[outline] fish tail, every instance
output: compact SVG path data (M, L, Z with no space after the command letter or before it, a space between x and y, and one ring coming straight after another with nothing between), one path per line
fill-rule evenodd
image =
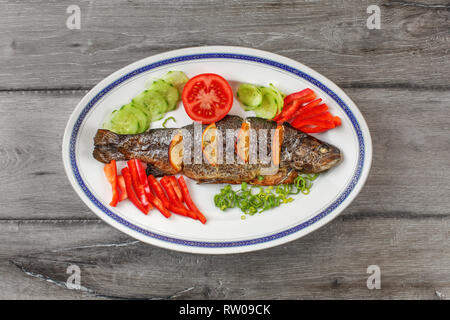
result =
M96 134L94 138L94 145L97 146L107 146L116 145L120 142L120 138L119 135L111 131L103 129L99 129Z

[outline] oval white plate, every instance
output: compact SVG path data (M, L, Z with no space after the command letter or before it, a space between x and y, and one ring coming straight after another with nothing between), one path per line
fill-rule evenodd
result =
M372 147L370 135L366 122L357 107L343 91L328 79L311 69L293 60L271 53L248 48L216 46L181 49L153 56L134 63L112 74L95 86L78 104L68 122L63 139L62 152L66 173L75 191L91 210L110 225L141 241L166 248L186 252L216 254L245 252L271 247L299 238L328 223L347 207L360 191L367 177L371 165ZM238 83L245 82L268 86L270 82L287 94L309 87L313 89L329 106L332 113L341 117L342 126L328 132L315 135L320 139L335 145L343 151L344 161L337 167L321 175L315 182L309 196L297 195L294 201L269 211L242 219L239 209L233 209L223 212L214 206L213 197L223 185L196 185L194 181L188 180L190 190L195 202L208 219L207 225L203 225L197 221L174 215L168 220L155 210L145 216L128 201L122 202L115 208L109 206L111 195L110 187L103 173L103 164L96 161L92 156L94 135L105 117L113 110L128 102L143 90L149 78L161 76L170 70L182 70L190 77L203 73L217 73L226 78L235 89ZM167 115L177 118L176 127L191 123L181 104L177 109ZM230 114L245 115L236 99ZM161 127L162 121L152 123L152 128Z

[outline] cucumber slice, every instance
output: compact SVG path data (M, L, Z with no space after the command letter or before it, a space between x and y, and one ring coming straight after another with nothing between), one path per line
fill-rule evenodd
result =
M269 87L260 87L261 92L262 90L263 95L271 95L276 101L277 108L277 112L281 112L282 109L284 104L284 100L279 92Z
M151 122L156 121L161 119L168 110L168 103L164 97L159 92L152 90L146 90L138 96L131 101L137 108L145 110L148 114Z
M283 93L271 83L270 82L269 86L278 96L277 100L278 108L278 112L282 112L281 111L284 105L284 99L286 95Z
M180 95L177 88L176 88L171 84L161 79L156 81L151 84L148 90L151 91L155 91L159 93L166 99L168 104L168 108L167 111L174 110L176 107L180 97Z
M272 119L277 114L278 108L278 103L276 97L276 95L272 93L265 93L265 95L263 91L263 99L261 104L258 108L254 110L256 116L261 118L268 119ZM267 88L268 89L272 91L271 89Z
M122 108L119 110L114 111L107 119L103 126L104 128L114 132L118 134L134 134L139 133L139 122L136 116L128 109Z
M102 125L102 128L108 130L112 131L111 128L111 121L115 114L118 110L115 110L107 116Z
M187 82L189 79L184 72L178 71L169 71L167 74L162 77L162 81L163 80L171 84L178 89L179 92L181 92L183 88L183 87Z
M149 127L150 125L150 115L148 115L139 108L134 105L136 104L131 103L122 107L121 110L124 109L128 110L128 111L132 112L137 119L139 124L139 133L145 132Z
M260 89L252 84L247 84L245 83L240 85L236 93L236 95L238 99L243 105L244 110L248 111L249 110L253 110L259 107L261 104L263 100L263 95Z

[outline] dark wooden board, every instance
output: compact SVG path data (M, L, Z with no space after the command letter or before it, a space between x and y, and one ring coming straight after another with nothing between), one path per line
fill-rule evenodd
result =
M64 299L144 298L149 299L271 299L327 299L444 299L450 296L449 242L450 192L450 63L450 3L441 0L401 1L335 0L299 1L202 1L198 0L166 1L19 1L5 0L0 3L0 299ZM336 220L308 236L285 245L253 253L223 256L208 256L173 252L138 242L99 220L76 195L65 176L61 154L62 135L69 116L84 94L107 75L136 60L174 49L203 45L230 45L252 47L284 55L312 67L343 87L360 108L371 130L374 151L371 173L360 195ZM377 4L381 10L381 30L369 30L366 26L367 6ZM67 7L74 4L81 8L81 30L66 29ZM74 264L81 268L81 290L66 289L67 267ZM368 265L378 265L381 269L381 290L369 290L366 285Z
M81 30L70 30L66 27L67 7L75 3L67 1L3 1L0 17L1 68L0 90L28 88L89 88L114 71L134 61L172 49L205 45L230 45L257 48L281 54L299 61L323 73L338 84L347 87L394 87L448 89L450 77L449 53L450 27L448 2L434 0L422 1L423 5L404 5L402 1L334 0L302 1L213 1L193 0L171 1L77 1L81 11ZM381 30L369 30L366 26L368 16L367 7L375 3L381 7Z
M281 246L252 253L228 255L198 255L174 252L140 243L98 221L0 221L0 273L1 281L0 299L12 294L24 298L114 298L175 299L325 299L360 298L375 299L385 298L437 299L450 295L450 257L448 247L449 218L445 217L420 219L384 218L341 216L325 227L303 238ZM378 265L381 271L381 290L369 290L366 284L368 276L367 269L369 265ZM70 290L64 287L69 276L66 272L69 265L77 265L81 272L80 290Z

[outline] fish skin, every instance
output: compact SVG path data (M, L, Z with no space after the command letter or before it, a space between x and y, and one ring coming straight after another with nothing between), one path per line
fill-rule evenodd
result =
M245 181L251 184L264 185L273 185L291 183L299 173L319 173L334 167L342 161L342 152L334 146L295 129L288 123L283 123L284 135L280 156L279 171L271 175L265 175L262 180L257 179L262 168L269 168L271 164L255 163L257 164L243 163L228 164L224 163L213 165L203 158L202 163L196 163L191 155L191 164L184 164L181 172L176 172L169 163L168 151L170 143L175 134L181 131L177 128L168 128L152 129L144 133L133 135L119 135L104 129L98 130L94 140L94 149L93 154L94 158L103 163L108 163L112 160L127 160L135 158L147 163L147 174L152 174L156 176L172 175L178 173L183 174L199 183L224 183L237 184ZM237 116L227 116L216 123L216 127L223 132L227 129L237 129L241 127L243 119ZM250 124L251 129L275 129L278 125L274 122L254 117L244 119ZM191 134L194 139L199 137L194 137L194 126L192 124L182 128ZM270 152L270 143L266 152ZM225 137L223 151L225 153ZM207 127L203 124L202 131Z

